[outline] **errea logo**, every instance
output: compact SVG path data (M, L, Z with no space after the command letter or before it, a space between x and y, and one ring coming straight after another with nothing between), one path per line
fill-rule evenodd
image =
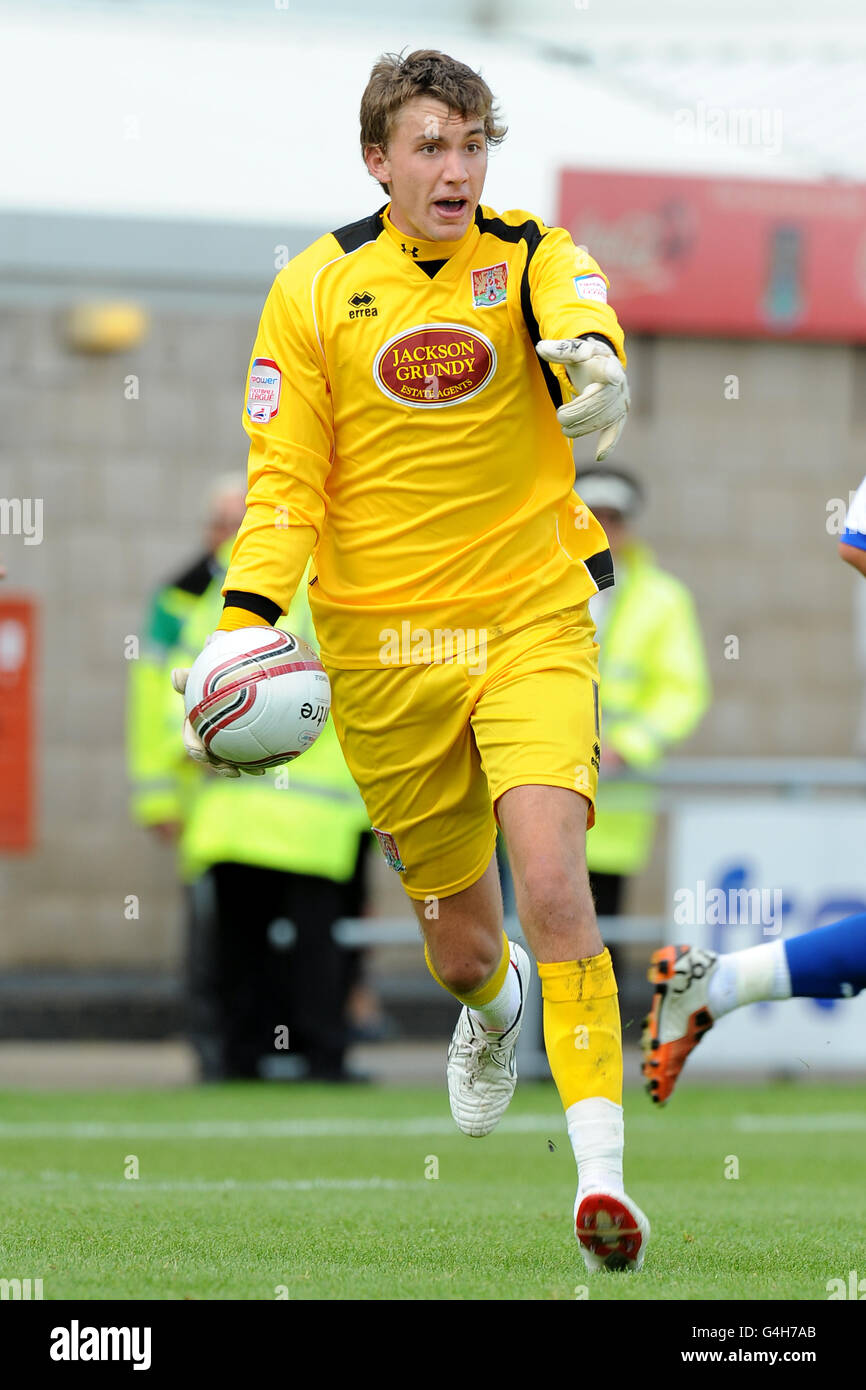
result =
M378 309L370 307L376 297L366 290L352 294L347 302L351 307L348 316L350 320L361 318L370 318L378 315Z

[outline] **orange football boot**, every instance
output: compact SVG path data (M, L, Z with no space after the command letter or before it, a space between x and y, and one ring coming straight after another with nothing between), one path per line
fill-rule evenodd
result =
M643 1063L642 1071L647 1083L646 1089L654 1103L665 1104L670 1097L686 1059L715 1021L707 1005L709 980L718 963L718 953L698 948L669 945L652 953L647 979L656 986L650 1013L644 1021L642 1036Z

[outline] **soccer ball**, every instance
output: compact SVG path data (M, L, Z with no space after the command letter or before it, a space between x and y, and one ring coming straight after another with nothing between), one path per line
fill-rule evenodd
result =
M257 626L217 634L197 657L189 673L184 695L186 712L192 727L210 754L235 766L264 768L284 764L296 758L316 741L326 722L330 708L330 685L326 672L313 650L304 642L282 629Z

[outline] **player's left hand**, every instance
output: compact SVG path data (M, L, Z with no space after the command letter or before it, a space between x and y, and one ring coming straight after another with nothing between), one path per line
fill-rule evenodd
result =
M578 338L566 340L540 340L536 346L537 353L546 360L564 365L577 397L557 409L557 416L564 434L572 438L601 431L595 459L600 463L616 446L625 424L630 402L630 394L625 373L611 346L596 339Z

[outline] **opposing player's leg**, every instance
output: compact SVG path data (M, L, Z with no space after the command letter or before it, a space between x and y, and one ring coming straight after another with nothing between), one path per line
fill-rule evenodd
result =
M575 1230L588 1269L641 1269L650 1226L640 1208L624 1193L623 1172L622 1052L618 994L609 953L600 938L586 869L585 840L589 802L581 794L561 787L529 784L508 789L497 802L497 812L507 841L514 877L518 914L537 962L542 985L545 1043L551 1070L561 1098L578 1170L578 1186L574 1209Z
M859 914L789 939L780 939L726 955L687 946L667 946L653 953L648 978L656 986L651 1009L643 1027L643 1072L652 1101L663 1105L670 1097L686 1059L704 1035L722 1015L750 1003L795 997L850 998L866 987L866 914Z

